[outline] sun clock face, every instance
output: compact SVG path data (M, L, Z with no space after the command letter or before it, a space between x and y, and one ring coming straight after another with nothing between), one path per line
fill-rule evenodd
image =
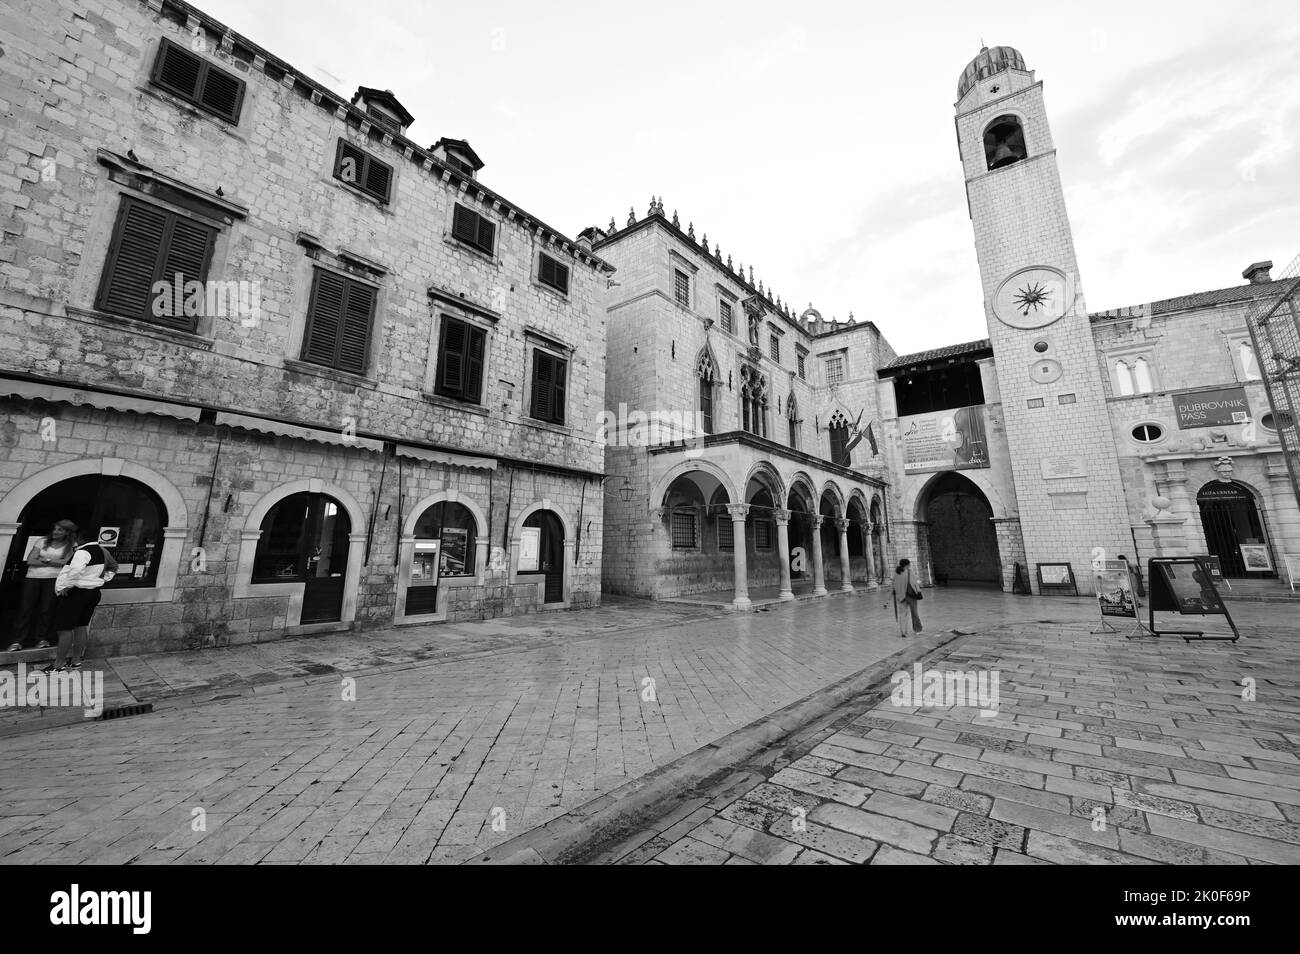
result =
M1077 294L1074 283L1056 269L1040 266L1020 270L1005 279L993 298L993 310L999 320L1010 327L1028 330L1041 328L1051 324L1070 311Z

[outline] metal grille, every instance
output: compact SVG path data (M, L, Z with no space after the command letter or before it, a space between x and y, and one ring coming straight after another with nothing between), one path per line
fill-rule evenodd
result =
M696 515L692 512L674 512L671 516L671 544L673 548L692 549L696 547Z
M717 520L718 542L719 550L726 551L734 550L734 524L727 512L724 510Z
M729 302L723 300L719 302L719 308L721 323L723 331L729 334L734 334L734 328L732 307Z
M844 374L843 359L839 357L835 357L827 360L826 366L827 382L828 385L839 385L843 380Z
M771 536L771 523L765 520L758 520L753 523L754 530L755 548L759 550L764 550L771 549L772 545Z
M1276 281L1281 291L1255 301L1247 313L1247 324L1274 415L1274 419L1296 500L1300 503L1300 256L1297 256Z
M674 270L674 283L676 300L681 304L689 307L690 303L690 285L689 278L685 273L680 270Z

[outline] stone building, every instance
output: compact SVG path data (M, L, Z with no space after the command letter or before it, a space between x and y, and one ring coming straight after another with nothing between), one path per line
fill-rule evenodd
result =
M93 650L110 653L195 647L298 633L503 615L599 602L603 449L588 424L604 406L604 299L611 267L598 256L479 181L483 162L465 140L444 138L426 149L407 136L413 118L390 91L361 87L349 101L188 4L171 0L29 0L20 17L5 16L0 103L5 115L0 180L4 238L0 264L0 638L9 644L28 542L64 517L113 546L121 566L96 615Z
M587 230L595 251L617 268L618 280L608 300L608 327L604 587L610 592L662 597L729 591L736 609L751 606L751 588L784 599L877 584L888 552L888 467L874 437L879 425L875 369L895 356L873 323L828 324L811 307L799 316L709 240L665 215L662 201L653 201L645 218L631 213L625 227Z

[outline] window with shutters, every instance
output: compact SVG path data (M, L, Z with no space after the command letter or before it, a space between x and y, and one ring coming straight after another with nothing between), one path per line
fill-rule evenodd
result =
M199 315L190 304L193 300L185 292L188 282L206 283L217 232L216 228L132 197L123 196L96 300L96 309L116 315L145 321L194 332Z
M163 38L151 77L153 84L222 119L232 123L238 123L245 90L245 82L219 68L190 50L167 39Z
M561 263L554 258L544 253L540 253L538 278L540 282L549 286L564 294L568 295L570 270L568 266Z
M729 334L734 334L734 323L733 310L731 302L724 299L719 301L719 317L721 326L723 331Z
M329 270L317 268L314 273L302 354L302 360L354 374L365 374L369 339L377 300L378 288Z
M482 329L460 320L444 315L441 324L435 391L439 395L475 404L481 403L486 343L486 332Z
M535 348L534 353L530 416L535 419L561 425L565 423L567 372L567 360Z
M393 167L377 159L344 139L339 138L334 171L335 178L352 186L382 203L388 203L390 199L393 174Z
M489 255L494 254L495 224L480 214L457 203L454 209L452 235L457 239Z

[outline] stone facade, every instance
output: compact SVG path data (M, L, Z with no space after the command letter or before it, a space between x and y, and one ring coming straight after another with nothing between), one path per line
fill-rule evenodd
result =
M610 265L478 181L474 166L448 157L448 146L419 148L383 102L346 101L185 3L34 0L4 14L5 50L0 62L0 104L6 123L0 178L5 243L0 255L0 541L10 585L20 573L26 508L59 481L92 474L144 484L161 499L166 527L151 550L158 586L107 588L93 636L97 651L120 652L264 639L291 632L400 623L418 519L435 502L455 503L473 513L474 573L448 582L417 620L472 618L599 602L603 449L588 423L604 405L604 302ZM191 327L132 317L103 306L102 285L127 200L213 231L206 288L228 282L237 309L199 307ZM251 583L262 527L276 502L293 493L324 495L349 523L341 619L300 627L303 582ZM307 340L315 283L322 272L371 290L375 303L357 370L308 359ZM167 41L243 85L236 117L221 118L157 81L156 65ZM482 331L481 387L473 400L439 396L440 331L454 320ZM542 577L517 571L524 522L540 511L553 512L565 559L562 589L544 604ZM561 423L532 417L537 352L562 362L566 408ZM385 195L361 189L340 164L341 142L391 169ZM457 205L475 213L494 230L486 243L466 242L452 221ZM543 255L567 269L566 291L542 279Z

